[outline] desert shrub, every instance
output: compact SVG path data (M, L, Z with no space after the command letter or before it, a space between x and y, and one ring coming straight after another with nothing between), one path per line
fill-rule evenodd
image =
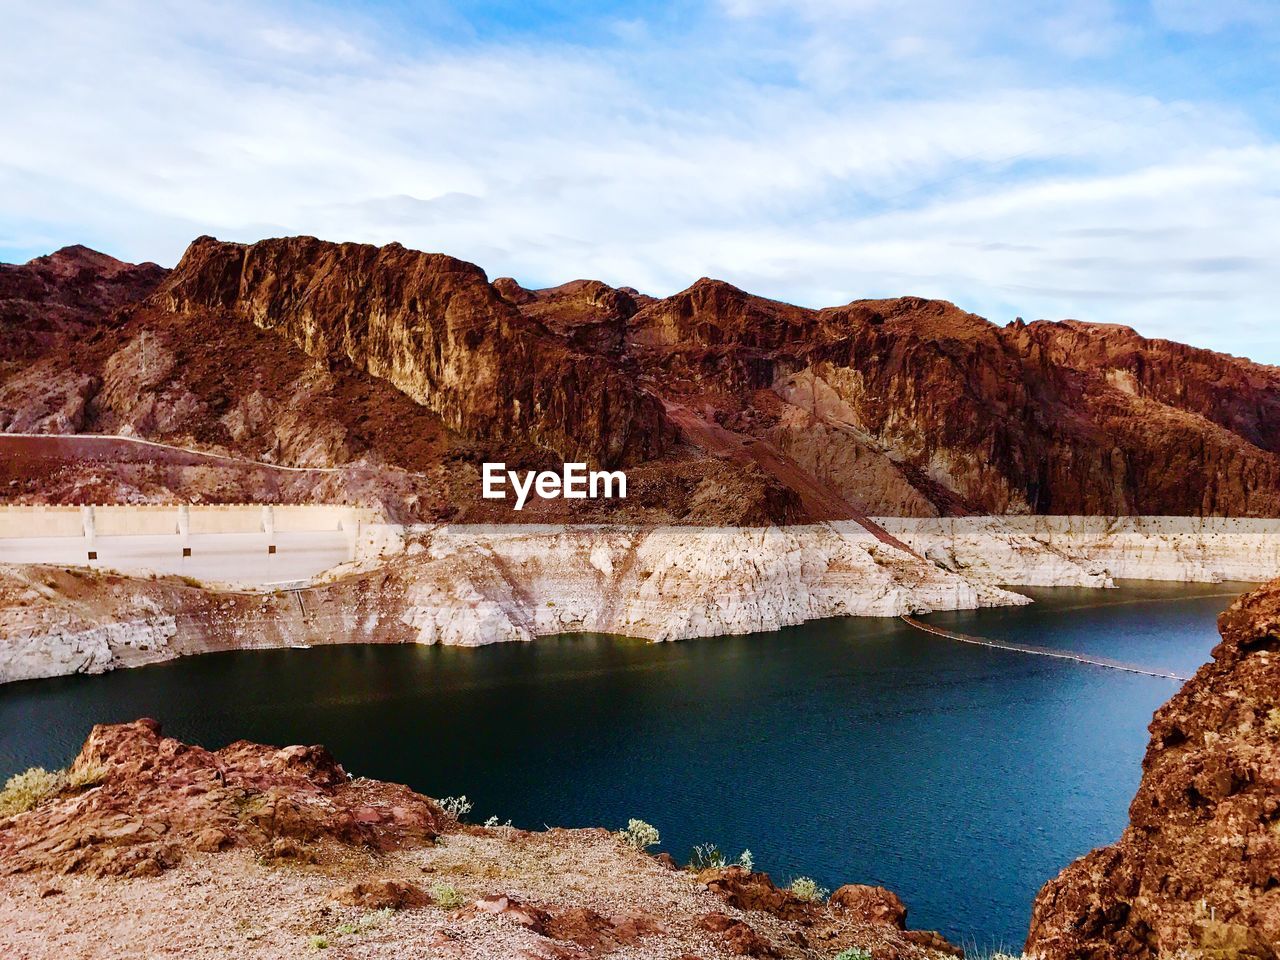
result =
M446 814L456 820L460 820L462 816L472 811L473 805L465 795L454 797L448 797L438 800L439 804Z
M335 933L348 936L362 934L379 926L393 915L394 911L388 907L363 915L355 920L344 923L335 928Z
M464 898L454 885L443 881L434 883L430 891L433 899L438 906L446 908L454 908L460 906L464 903Z
M825 900L829 894L828 890L819 886L813 879L806 877L798 877L793 880L789 888L792 893L802 900L810 902L820 902Z
M329 941L325 936L319 935L315 935L310 938L309 944L312 949L317 950L321 950L326 949L329 945Z
M691 853L689 868L696 871L708 869L718 869L726 866L725 857L716 845L712 843L696 844Z
M660 842L660 835L657 829L643 820L632 818L625 829L618 834L625 842L639 850L644 850Z
M66 777L63 771L50 772L40 767L32 767L26 771L11 777L0 792L0 817L12 816L29 811L47 797L61 790L66 785Z
M1267 731L1273 734L1280 733L1280 707L1273 707L1268 712L1264 722L1264 726Z
M851 947L842 951L833 958L833 960L872 960L872 954L868 949L859 947Z
M106 778L108 771L104 765L90 762L71 770L67 775L67 785L74 790L80 790L100 784Z
M728 866L729 862L726 857L716 844L710 843L698 844L693 848L688 866L690 870L698 871L708 869L719 869ZM744 849L734 863L751 873L754 869L754 859L750 849Z

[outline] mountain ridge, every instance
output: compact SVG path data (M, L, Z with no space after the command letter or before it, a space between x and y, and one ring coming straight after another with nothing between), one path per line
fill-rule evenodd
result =
M708 277L664 299L586 279L535 290L444 254L295 237L239 245L201 236L171 272L150 264L124 269L75 248L0 270L0 308L6 342L22 341L26 363L0 364L0 430L7 432L133 432L302 465L368 464L387 471L456 472L423 490L381 497L405 518L490 520L507 517L465 490L483 458L535 465L578 460L632 470L646 499L584 514L545 504L518 520L653 519L662 522L790 522L878 515L930 516L991 513L1280 516L1280 368L1138 334L1128 327L1071 320L996 325L949 302L913 297L866 299L814 310L760 297ZM97 302L59 308L79 321L33 337L51 297L66 301L71 288L97 294ZM736 504L715 503L729 476Z

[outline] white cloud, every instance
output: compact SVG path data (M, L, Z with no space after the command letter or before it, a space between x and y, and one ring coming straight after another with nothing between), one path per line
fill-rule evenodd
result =
M173 262L192 235L209 232L234 240L293 233L442 250L535 284L587 275L667 294L708 273L756 291L812 304L908 292L944 297L996 318L1074 315L1280 360L1280 336L1269 323L1278 288L1266 262L1277 245L1277 147L1242 112L1083 82L1032 84L1003 69L976 78L990 60L919 17L883 23L850 67L844 53L817 69L799 64L795 51L837 48L817 41L824 15L846 21L891 9L875 0L841 5L805 0L814 20L799 46L769 36L770 0L738 0L717 32L676 45L642 23L614 24L615 47L594 50L551 43L388 45L360 23L245 8L104 4L16 9L0 49L0 82L8 95L0 123L0 243L12 249L51 240L96 242L119 255ZM1118 34L1108 6L1057 28L1072 57L1105 48ZM923 56L933 58L920 87L900 86L900 67ZM849 92L849 81L882 74L890 79ZM937 82L965 74L974 82Z

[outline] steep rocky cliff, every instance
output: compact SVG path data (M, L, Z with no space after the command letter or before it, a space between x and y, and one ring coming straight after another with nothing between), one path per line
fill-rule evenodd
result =
M1130 822L1119 842L1077 860L1043 888L1036 901L1026 950L1046 960L1134 960L1184 956L1231 960L1271 960L1280 955L1280 580L1238 599L1219 619L1222 640L1208 663L1154 717L1140 788L1130 807Z
M662 300L587 279L537 291L442 254L296 238L237 244L201 237L166 278L156 266L132 267L74 248L0 273L6 340L23 362L0 365L0 430L51 433L128 432L273 463L329 467L365 464L394 479L379 494L352 480L338 486L355 499L379 498L397 516L417 519L544 520L601 519L712 524L1006 513L1021 514L1280 516L1280 369L1165 341L1144 339L1126 328L1067 321L998 326L943 302L904 297L814 310L771 301L708 278ZM523 513L478 498L478 464L488 458L532 468L574 459L628 468L646 504L538 504ZM18 470L8 497L39 496ZM233 497L234 478L203 497Z
M652 459L670 447L675 437L656 397L638 386L633 369L604 343L580 350L504 300L479 267L444 255L408 250L400 246L335 245L308 238L264 241L250 246L222 243L205 236L193 242L155 300L177 312L220 311L282 333L313 357L341 357L365 372L386 380L469 436L547 445L567 459L583 459L610 466Z

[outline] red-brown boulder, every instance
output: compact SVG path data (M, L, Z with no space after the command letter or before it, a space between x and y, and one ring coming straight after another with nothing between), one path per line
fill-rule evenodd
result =
M903 930L906 924L907 909L898 896L884 887L855 884L849 884L840 887L831 894L828 902L832 907L846 911L860 919L870 922L887 924Z

